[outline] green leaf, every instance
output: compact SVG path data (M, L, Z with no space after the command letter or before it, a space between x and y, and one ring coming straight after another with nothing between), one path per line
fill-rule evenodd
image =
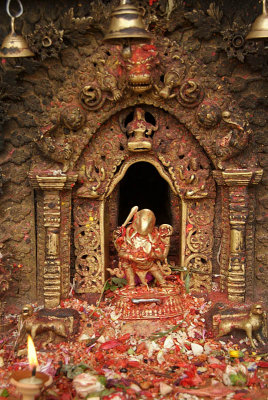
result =
M124 390L122 391L127 391L125 390L129 388L128 387L122 384L119 383L114 385L116 386L114 387L119 388Z
M108 281L107 281L104 287L104 291L110 290L113 291L118 290L116 289L121 288L127 285L127 280L123 278L113 277Z
M187 268L186 270L186 267L181 267L169 265L169 267L170 267L172 271L177 272L186 272Z
M109 281L107 281L104 287L104 291L110 290L111 285Z
M189 293L190 287L190 274L188 271L187 273L184 280L185 284L185 287L186 293Z
M5 397L9 397L9 393L7 389L6 388L4 389L3 390L0 394L0 396Z
M101 393L101 397L107 396L114 392L116 390L113 388L109 388L111 389L104 389Z
M78 367L84 370L84 371L92 368L88 365L83 363L79 363L81 364L78 364Z
M238 374L230 374L230 376L229 377L232 384L232 385L237 386L243 386L245 385L247 381L247 377L243 374L240 372L236 373Z
M98 376L98 379L100 383L104 386L106 385L106 381L107 381L106 377L102 375Z
M93 392L87 395L86 398L99 397L104 398L102 397L107 396L113 393L116 390L113 388L109 389L105 389L101 391L97 392Z
M81 374L84 373L84 369L78 367L76 368L68 373L67 372L67 377L71 379L72 379L76 376Z
M166 331L162 331L153 333L149 338L151 340L155 341L163 337L168 335L170 333L174 331L176 331L176 329L178 329L185 320L184 318L183 320Z
M114 285L111 285L110 288L111 291L114 291L118 289L118 286Z
M124 278L113 277L111 280L114 285L116 285L121 288L122 287L123 287L127 284L127 280Z

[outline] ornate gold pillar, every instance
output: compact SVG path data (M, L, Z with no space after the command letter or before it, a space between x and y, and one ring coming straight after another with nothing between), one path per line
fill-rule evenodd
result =
M61 192L64 189L71 189L78 175L43 176L35 175L31 175L30 179L32 186L36 189L41 189L43 192L43 225L45 229L44 238L42 245L45 248L41 249L44 254L41 264L44 264L39 266L39 272L42 277L43 300L46 308L50 308L58 306L60 302L61 295L66 293L66 290L62 274L62 265L66 260L61 260L61 242L65 242L61 238L61 226L63 226L63 231L67 225L70 229L71 210L69 210L69 214L63 224L62 217L62 212L61 197ZM68 274L68 286L70 281L70 269L64 275ZM70 243L70 231L68 236ZM66 276L64 278L66 282Z
M258 184L262 175L262 170L258 170L252 171L239 169L237 170L213 171L214 177L218 185L224 185L228 187L229 207L230 241L230 247L229 262L227 276L227 284L228 298L233 301L242 302L245 300L246 281L245 279L246 257L245 241L246 223L248 215L248 184Z

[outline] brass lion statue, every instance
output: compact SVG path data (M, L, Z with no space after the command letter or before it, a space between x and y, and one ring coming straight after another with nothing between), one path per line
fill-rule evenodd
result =
M265 343L262 338L260 332L262 331L263 336L267 338L267 317L266 313L261 304L258 303L251 306L250 310L248 314L242 313L230 315L218 314L213 316L213 326L216 331L218 331L217 338L224 336L228 334L237 329L245 331L248 338L249 338L251 346L255 349L256 347L253 340L253 334L260 343L264 345Z
M19 333L17 342L15 346L16 351L20 345L26 341L26 335L30 334L33 340L36 336L41 335L42 347L44 348L50 343L54 341L56 337L60 337L66 339L68 335L73 333L74 329L74 324L75 312L73 309L72 311L74 315L63 318L62 317L50 316L42 315L42 311L34 312L32 305L25 305L22 309L18 324L18 329ZM57 310L53 310L56 312Z

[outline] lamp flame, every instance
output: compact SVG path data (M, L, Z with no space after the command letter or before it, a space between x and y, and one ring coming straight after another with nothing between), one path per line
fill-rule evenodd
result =
M27 339L28 355L28 359L31 370L32 369L36 368L38 365L37 356L34 344L31 336L29 334Z

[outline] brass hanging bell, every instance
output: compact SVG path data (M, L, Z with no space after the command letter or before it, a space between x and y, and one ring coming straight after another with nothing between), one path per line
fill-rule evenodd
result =
M263 11L262 15L258 16L252 25L251 29L249 33L246 37L247 40L254 39L263 39L268 38L268 17L266 5L266 1L264 0L263 1Z
M146 31L142 17L142 13L137 7L132 4L130 0L121 0L120 4L111 14L111 21L109 29L105 36L104 40L117 39L126 39L130 38L143 39L151 39L151 34Z
M28 47L28 45L24 37L21 35L16 34L15 29L15 18L21 16L23 12L23 7L21 1L17 0L20 7L19 12L14 16L11 15L9 8L11 0L8 0L6 6L6 10L11 19L11 33L7 35L3 41L0 51L0 57L8 58L9 57L25 57L34 56L34 54Z

